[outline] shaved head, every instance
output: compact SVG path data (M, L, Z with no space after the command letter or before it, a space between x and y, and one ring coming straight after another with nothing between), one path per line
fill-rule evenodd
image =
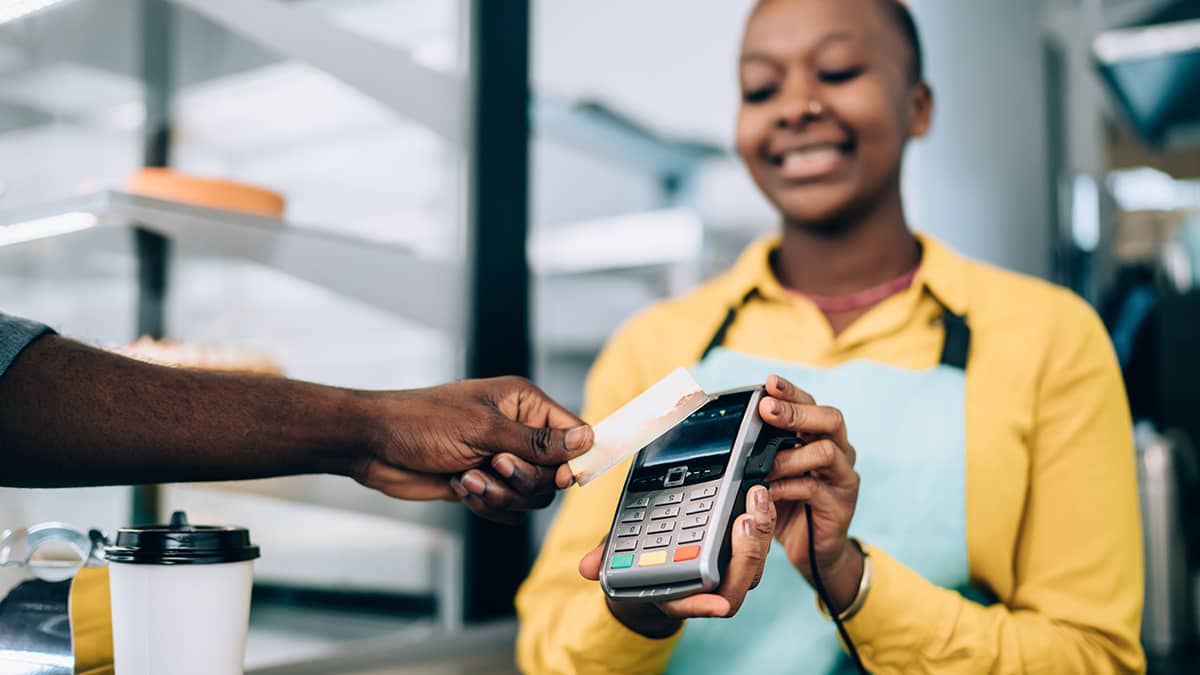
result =
M913 15L907 3L902 0L871 0L884 14L908 47L910 52L910 78L914 84L924 80L924 53L919 31ZM754 9L768 3L782 0L758 0Z

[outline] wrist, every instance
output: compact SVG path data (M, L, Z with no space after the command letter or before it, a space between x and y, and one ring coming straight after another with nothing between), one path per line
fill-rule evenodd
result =
M320 416L322 426L328 429L331 435L318 444L315 459L315 473L325 473L354 477L360 476L371 459L379 455L378 449L386 447L391 429L385 421L390 417L395 419L395 412L389 413L376 392L329 388L329 398L322 407L326 413Z
M853 540L847 539L841 554L830 564L819 567L822 582L832 605L829 609L836 613L841 613L853 603L858 595L865 569L865 553ZM810 578L810 584L814 581Z
M620 603L606 598L609 610L613 617L628 629L650 639L666 639L676 634L682 626L683 620L667 616L653 603Z

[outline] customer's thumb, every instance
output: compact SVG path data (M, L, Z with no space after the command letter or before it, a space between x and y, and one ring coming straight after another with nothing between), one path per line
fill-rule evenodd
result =
M584 425L568 429L562 429L546 427L530 427L517 422L508 421L505 425L507 429L500 440L502 445L497 451L509 452L531 463L546 466L557 466L581 454L591 447L593 436L591 427Z

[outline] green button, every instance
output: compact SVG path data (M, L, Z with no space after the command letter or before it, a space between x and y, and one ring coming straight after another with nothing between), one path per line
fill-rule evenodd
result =
M610 568L614 569L623 569L632 567L634 559L634 555L630 554L623 555L612 555Z

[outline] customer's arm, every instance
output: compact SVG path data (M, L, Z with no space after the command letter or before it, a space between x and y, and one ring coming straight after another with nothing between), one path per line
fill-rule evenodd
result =
M1142 546L1130 417L1118 368L1108 339L1096 315L1079 300L1063 304L1055 337L1042 368L1031 438L1029 468L1029 484L1025 517L1016 543L1014 593L989 607L966 600L957 592L939 588L879 550L872 550L873 582L864 607L847 625L869 670L874 673L1137 673L1145 668L1138 640L1142 603Z
M580 560L606 537L629 466L628 461L585 487L572 487L547 536L535 566L516 597L520 624L517 653L520 670L529 673L661 673L665 668L676 638L652 639L631 631L612 616L600 585L581 576L579 569ZM588 379L584 418L593 422L609 414L667 373L641 372L627 327L604 349Z
M590 444L591 431L529 383L516 378L462 382L423 390L391 392L363 392L261 376L221 374L154 366L94 349L54 335L41 335L23 348L0 378L0 485L27 487L46 487L242 479L308 473L341 473L392 496L408 499L455 499L449 475L490 462L500 451L537 464L558 465Z

